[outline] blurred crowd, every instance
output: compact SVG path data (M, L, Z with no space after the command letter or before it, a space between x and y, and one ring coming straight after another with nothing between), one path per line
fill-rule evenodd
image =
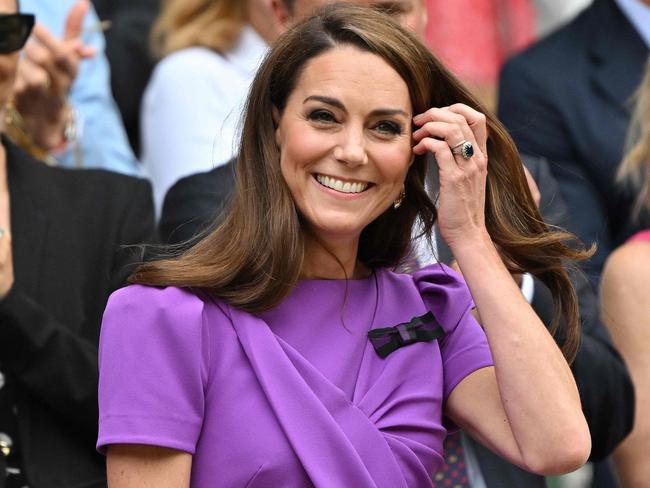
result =
M0 487L105 487L104 458L94 450L97 437L97 352L102 314L110 294L125 284L134 266L146 258L142 244L167 244L183 248L216 223L232 195L242 113L249 87L268 49L282 33L326 0L0 0L0 455ZM514 139L528 173L530 189L546 222L574 233L588 247L595 243L595 254L573 273L582 319L581 346L572 368L592 438L590 487L650 487L650 421L643 412L650 393L650 130L650 0L561 1L557 0L359 0L395 17L421 38L438 58L499 118ZM463 438L472 487L544 486L544 479L513 467L467 436ZM546 326L552 323L552 303L543 283L527 273L520 280L522 291ZM438 236L439 259L451 262L454 258Z

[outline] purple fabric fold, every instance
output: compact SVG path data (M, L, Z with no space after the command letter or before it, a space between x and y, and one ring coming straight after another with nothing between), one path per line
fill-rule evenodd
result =
M341 390L334 386L288 345L280 343L262 320L252 320L249 315L232 310L231 319L246 355L252 366L269 402L297 456L315 486L353 486L361 488L407 487L399 467L381 434L365 414L346 399Z
M175 288L126 287L112 296L105 314L100 347L100 417L99 450L116 443L140 443L172 447L193 453L191 488L259 487L280 486L284 488L315 487L401 488L432 486L431 476L442 463L442 445L446 432L442 419L444 403L455 385L474 370L492 363L483 332L468 313L472 305L468 290L455 274L438 265L411 277L382 270L368 280L337 281L309 280L300 283L277 308L256 316L232 308L219 300ZM368 339L368 331L402 323L432 311L446 334L445 339L407 344L381 359ZM147 422L138 421L147 414Z

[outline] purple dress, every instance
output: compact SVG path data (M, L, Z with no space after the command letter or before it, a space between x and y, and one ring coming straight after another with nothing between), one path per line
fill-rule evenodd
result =
M98 450L115 443L149 444L179 449L193 454L191 486L195 488L246 487L305 487L406 488L432 486L431 476L441 465L446 430L442 414L447 396L466 375L493 363L484 333L469 313L473 304L465 284L451 269L436 264L409 276L379 269L372 278L360 280L303 280L275 309L256 315L240 311L219 300L184 289L131 286L113 293L105 313L100 343L99 428ZM442 338L405 345L381 358L368 338L368 331L402 324L431 311L446 334Z

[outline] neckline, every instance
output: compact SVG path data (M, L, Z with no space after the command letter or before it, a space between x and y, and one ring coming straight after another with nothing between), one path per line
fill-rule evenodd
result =
M336 278L332 279L324 278L299 278L295 285L303 284L307 284L311 283L316 284L335 283L342 284L346 283L350 284L355 283L367 283L379 278L382 271L381 269L374 269L369 276L362 278Z

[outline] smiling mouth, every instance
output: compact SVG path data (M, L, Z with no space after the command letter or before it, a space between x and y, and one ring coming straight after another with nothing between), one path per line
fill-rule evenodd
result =
M328 176L316 174L315 179L323 186L342 193L360 193L366 190L370 185L368 182L354 182L339 180L335 178Z

